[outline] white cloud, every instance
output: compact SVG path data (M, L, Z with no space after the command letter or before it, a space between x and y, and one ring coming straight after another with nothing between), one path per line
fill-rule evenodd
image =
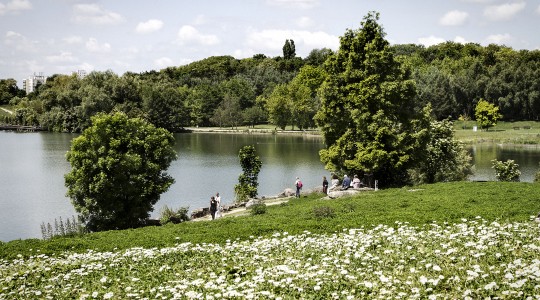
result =
M513 18L514 16L525 8L526 4L525 2L518 2L514 3L505 3L507 4L488 6L484 11L484 16L491 20L496 21L508 20Z
M170 66L173 65L173 60L168 57L162 57L154 60L154 65L159 68L165 68Z
M101 44L94 38L89 38L87 42L86 43L86 49L91 52L104 53L110 52L111 48L110 44L109 43L105 43Z
M199 32L195 27L187 25L183 25L180 29L178 33L178 41L182 44L187 44L194 43L203 45L207 46L219 44L220 40L214 35L205 35Z
M79 44L83 42L83 41L82 37L78 36L70 36L62 39L65 43L70 44Z
M139 33L144 34L154 32L160 30L163 26L164 23L160 20L154 19L147 20L149 21L139 23L136 28L136 32Z
M446 42L447 41L443 38L437 37L432 35L428 37L422 37L418 39L418 42L423 45L427 47L442 43Z
M297 54L299 54L299 50L303 49L307 52L305 54L315 48L330 48L336 50L339 46L339 38L337 37L321 31L313 32L302 30L285 30L267 29L269 30L255 31L248 33L246 44L258 53L265 53L269 50L274 52L282 50L285 40L290 39L294 40Z
M466 44L470 42L468 41L464 38L460 36L456 36L454 39L454 42L462 44Z
M539 5L536 10L537 13L540 14L540 5Z
M120 14L112 12L105 10L97 4L77 4L73 8L74 14L71 19L76 23L85 24L103 25L112 24L117 24L123 22L124 18Z
M490 43L497 44L505 44L511 41L512 39L511 35L507 33L503 34L496 34L488 36L485 40L486 45L487 44L492 44Z
M314 22L311 18L307 17L304 16L297 20L296 24L300 27L303 28L307 28L311 27L314 23Z
M73 56L71 52L61 52L60 54L56 55L47 56L46 59L48 62L53 63L61 63L72 62L76 62L78 59L74 57Z
M9 13L16 13L23 10L28 10L32 9L32 4L27 0L12 0L6 4L0 3L0 15L3 15Z
M38 42L30 40L25 36L19 33L12 31L8 31L5 36L5 40L4 42L7 46L12 47L17 50L23 52L36 52L37 48Z
M319 0L267 0L267 4L275 6L280 6L288 8L294 8L309 9L314 7L318 5L319 4Z
M446 26L458 26L462 25L467 21L468 17L468 13L462 11L454 10L446 13L439 21L440 24Z

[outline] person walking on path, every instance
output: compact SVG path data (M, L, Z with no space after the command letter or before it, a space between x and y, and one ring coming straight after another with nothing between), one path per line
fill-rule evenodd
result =
M216 219L222 217L221 212L221 198L219 193L220 192L216 193L215 199L217 203L217 209L215 215L215 217Z
M323 185L323 190L322 190L324 194L328 194L328 186L329 184L327 178L326 180L326 176L323 176L323 180L322 187Z
M303 186L303 185L300 179L298 178L300 177L296 177L296 183L295 181L296 191L296 197L299 198L300 196L300 192Z
M217 202L214 196L212 196L210 202L210 211L212 219L213 221L215 218L215 217L217 209Z

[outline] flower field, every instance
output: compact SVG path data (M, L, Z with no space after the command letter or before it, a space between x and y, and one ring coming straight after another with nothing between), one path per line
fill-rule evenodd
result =
M276 233L268 237L255 237L245 240L229 241L223 244L202 244L180 243L175 246L149 249L137 248L106 252L88 251L82 254L67 252L49 256L43 254L0 261L0 299L214 299L231 298L264 299L456 299L498 298L503 299L540 299L540 228L536 222L511 222L507 223L489 222L478 217L455 224L443 223L431 223L420 227L398 222L392 226L382 225L343 230L332 234L313 234L307 231L301 234Z

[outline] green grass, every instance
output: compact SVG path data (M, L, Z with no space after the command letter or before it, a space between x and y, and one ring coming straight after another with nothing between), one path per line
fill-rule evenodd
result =
M212 243L223 244L230 240L245 240L251 237L268 236L276 232L287 232L291 234L300 234L305 231L316 233L331 233L350 228L372 227L381 224L393 226L396 222L408 222L415 227L435 221L439 222L460 223L462 218L470 219L480 216L486 220L512 221L527 221L540 211L540 184L527 183L479 182L458 182L418 186L411 188L390 189L373 192L365 192L355 197L331 200L324 200L317 194L299 199L293 199L283 205L268 206L266 214L250 216L229 217L207 222L191 222L160 227L150 227L128 230L102 232L67 238L61 237L46 241L36 239L18 240L0 244L0 258L12 259L19 255L26 257L37 254L53 254L65 251L85 252L89 249L100 251L112 251L135 247L154 248L167 247L183 242L190 242L195 244ZM333 214L329 217L320 217L314 212L321 208L331 208Z
M497 126L492 127L487 131L478 129L477 132L473 131L473 126L477 126L475 121L455 121L454 124L456 139L466 143L492 142L516 144L540 144L540 122L531 121L509 122L498 122Z

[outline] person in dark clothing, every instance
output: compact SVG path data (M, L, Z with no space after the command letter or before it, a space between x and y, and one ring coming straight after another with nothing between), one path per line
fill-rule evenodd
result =
M344 175L344 178L342 184L342 188L343 190L347 190L350 186L351 182L350 176L349 178L347 175Z
M210 202L210 211L212 218L213 221L215 218L216 213L217 209L217 202L214 196L212 196Z
M328 181L324 175L323 178L323 184L322 182L323 189L323 193L326 194L328 193L328 185L329 185Z

